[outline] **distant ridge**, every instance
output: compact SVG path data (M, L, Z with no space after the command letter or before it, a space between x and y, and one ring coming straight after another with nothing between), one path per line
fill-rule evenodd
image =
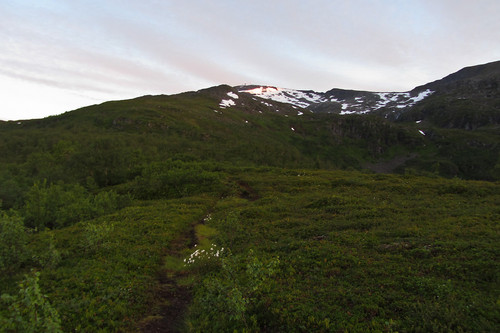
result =
M350 114L377 114L393 120L415 120L434 119L433 115L438 112L441 116L447 114L446 120L441 119L437 125L447 127L458 127L466 129L471 129L491 123L495 125L500 123L500 60L490 63L474 66L466 67L441 79L419 86L407 92L375 92L351 90L335 88L325 92L318 92L311 90L297 90L272 86L250 85L238 86L234 87L240 92L247 93L260 98L286 103L318 113L330 113L343 115ZM471 118L470 121L462 119L456 120L457 113L469 113L466 118ZM489 112L488 116L481 115L485 111ZM459 105L455 101L466 101ZM454 105L448 104L452 100Z

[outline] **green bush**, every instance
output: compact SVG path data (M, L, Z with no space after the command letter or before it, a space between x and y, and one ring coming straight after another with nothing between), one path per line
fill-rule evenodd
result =
M204 278L201 286L195 296L193 303L189 325L194 332L227 332L231 331L252 332L259 332L258 320L260 315L260 306L265 300L266 294L270 291L271 279L279 270L279 258L261 259L251 250L246 255L231 255L231 251L225 251L221 260L222 268L218 273L212 274Z
M221 187L220 180L220 176L215 172L206 170L206 165L193 162L185 162L177 160L168 160L168 161L150 164L144 168L142 175L136 179L135 193L139 198L146 199L171 198L178 198L206 192L218 191Z
M23 187L8 170L4 170L0 172L0 208L11 208L15 207L20 204L22 200L24 189Z
M36 182L29 191L24 209L26 226L34 229L41 230L46 228L55 229L59 229L73 224L76 222L93 218L113 212L127 204L131 199L127 196L120 196L116 192L112 191L101 192L94 196L90 194L83 186L77 185L53 184L47 185L46 181L40 182Z
M237 248L237 246L242 244L245 240L246 235L242 220L239 212L235 211L231 211L223 218L217 219L212 222L212 225L221 232L215 236L216 241L222 245L227 247L233 249Z
M17 296L12 296L5 294L1 296L2 301L8 304L9 314L8 318L0 317L0 322L1 326L5 332L20 332L33 333L44 332L57 333L62 332L61 327L61 322L57 311L53 308L45 295L43 295L38 284L40 272L36 272L25 276L24 280L19 285L19 292Z
M0 271L15 270L18 268L27 257L27 248L26 246L28 238L21 219L17 217L10 217L5 215L0 212Z
M25 213L25 222L26 226L40 230L47 228L51 229L64 227L82 219L89 217L90 208L90 204L87 191L81 185L72 185L64 186L60 184L53 184L47 185L46 181L41 182L36 182L29 191L24 209Z
M122 208L130 203L130 196L119 196L116 192L111 190L111 191L100 192L92 198L90 198L91 205L90 206L90 217L96 217L111 213L115 211L120 208Z
M85 225L84 238L84 248L85 248L91 251L95 251L101 248L106 248L110 245L109 241L109 237L114 228L114 224L102 224L88 223Z
M50 231L41 235L39 242L39 246L32 255L32 259L36 265L38 265L43 268L53 269L57 267L61 260L61 253L56 249L54 235L52 231Z

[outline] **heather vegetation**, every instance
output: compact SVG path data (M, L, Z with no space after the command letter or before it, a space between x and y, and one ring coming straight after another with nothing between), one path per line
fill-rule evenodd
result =
M358 332L375 331L422 332L435 331L494 332L499 330L500 185L498 133L489 127L468 131L427 126L423 136L412 122L392 123L375 117L302 114L288 106L277 104L278 112L250 98L240 97L246 105L222 110L218 104L230 87L218 87L207 91L173 96L150 96L128 101L112 102L41 120L0 123L0 332L72 331L99 332L174 330L189 332ZM364 168L382 163L392 164L392 174L378 174Z

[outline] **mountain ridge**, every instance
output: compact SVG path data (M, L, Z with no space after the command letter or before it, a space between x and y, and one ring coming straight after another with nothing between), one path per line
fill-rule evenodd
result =
M395 120L414 107L433 95L440 97L444 95L456 95L455 98L464 100L473 98L482 97L490 99L495 108L500 106L500 60L485 64L466 67L441 79L418 86L407 92L375 92L334 88L324 92L318 92L311 90L299 90L270 86L248 85L234 87L240 92L271 100L288 103L298 107L309 109L313 112L318 112L341 114L367 114L374 113ZM500 121L498 113L489 119L497 125ZM465 129L469 129L475 126L469 124ZM447 127L455 127L450 122ZM425 118L425 111L420 120Z
M298 115L308 112L346 115L353 114L374 114L395 121L418 121L429 119L436 125L441 127L471 129L486 125L500 125L500 60L489 63L466 67L459 70L442 78L416 87L411 90L403 92L379 92L338 88L333 88L324 92L317 92L313 90L300 90L288 88L282 88L271 85L246 85L230 86L223 84L218 87L230 87L234 93L245 93L261 99L261 103L271 108L270 101L288 104L297 110ZM453 119L452 108L459 109L462 114L466 108L467 118L480 118L476 124L474 119L467 121ZM181 96L179 95L208 92L218 86L193 91L170 95L157 95L160 96ZM235 101L222 93L219 97L227 103L223 108L234 106ZM485 109L489 114L478 117L470 113L484 113ZM436 114L436 110L440 113L446 113L446 120L435 118L444 118ZM450 99L453 103L461 105L446 105ZM14 122L21 122L26 120L15 120ZM89 108L85 107L76 110ZM130 99L134 100L140 97ZM152 95L141 96L147 97Z

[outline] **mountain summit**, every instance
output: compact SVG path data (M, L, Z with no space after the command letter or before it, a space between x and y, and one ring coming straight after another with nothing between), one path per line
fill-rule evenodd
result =
M417 120L443 118L439 122L439 126L471 129L488 124L500 124L499 110L500 100L500 61L490 63L476 66L467 67L442 79L417 87L407 92L375 92L339 89L335 88L325 92L318 92L310 90L298 90L269 86L247 85L234 87L240 92L250 94L256 97L294 105L296 107L307 109L316 113L331 113L343 115L350 114L378 114L390 119ZM465 112L470 120L463 119Z
M288 103L301 108L307 108L314 112L334 113L343 115L348 114L365 114L384 109L394 110L411 107L417 103L430 95L434 92L429 89L419 92L373 92L337 89L333 89L326 92L317 92L310 90L299 90L280 88L269 86L238 86L237 88L240 92L252 94L261 98L268 99L284 103Z

